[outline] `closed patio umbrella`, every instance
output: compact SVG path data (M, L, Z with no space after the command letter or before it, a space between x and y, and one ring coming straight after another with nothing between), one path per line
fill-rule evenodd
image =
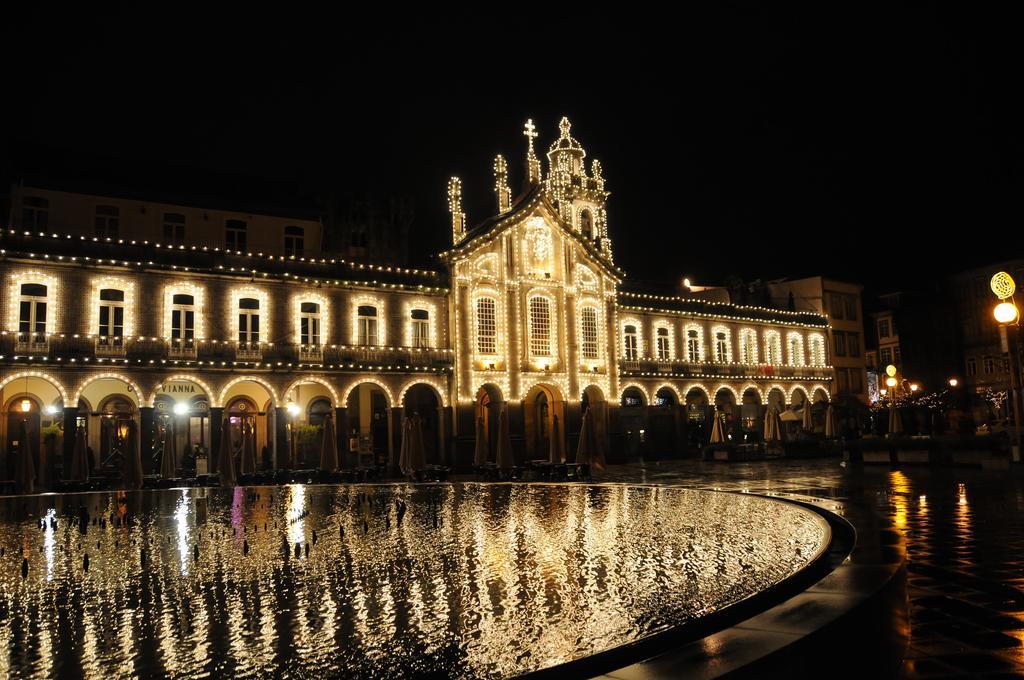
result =
M137 424L133 420L128 422L123 463L123 474L125 487L129 489L141 489L143 485L143 475L139 433Z
M903 429L902 424L902 419L900 416L898 408L894 402L890 402L889 415L889 436L902 433Z
M234 462L231 448L231 435L229 419L225 418L222 424L222 429L218 461L221 486L232 487L236 486L236 476Z
M68 474L68 478L72 481L87 481L89 474L87 455L86 433L84 428L76 425L75 439Z
M398 467L401 474L407 476L411 474L410 462L411 432L412 424L411 417L405 417L402 422L400 448L398 462Z
M256 472L255 455L255 426L251 424L243 428L243 437L241 454L240 459L240 474L245 475L250 475Z
M507 404L503 406L499 416L499 431L497 449L497 463L499 468L504 469L510 469L515 467L515 460L511 442L510 429L508 421Z
M328 416L324 419L322 437L320 461L319 466L322 471L333 472L337 471L339 467L336 436L332 418Z
M596 413L594 412L595 407L587 408L590 413L589 423L586 424L589 430L589 443L592 452L591 457L591 470L598 472L604 471L606 467L604 427L605 412L603 402L596 407Z
M589 408L584 412L575 462L578 464L585 464L590 465L593 459L594 449L593 416Z
M559 464L565 462L561 452L560 439L560 432L557 415L553 415L552 420L549 447L549 462L552 464Z
M485 423L482 416L478 416L476 420L476 437L474 455L474 465L478 467L486 464L488 460L488 442L486 432Z
M813 423L810 402L805 400L803 405L802 424L802 429L808 432L813 432Z
M717 408L712 407L711 412L711 416L713 420L712 430L710 438L710 443L725 443L725 438L721 419L719 416Z
M35 473L34 456L31 435L31 428L27 420L22 422L21 429L21 437L16 464L16 475L15 480L20 491L24 493L34 493Z
M830 403L826 410L825 433L825 437L828 439L833 439L837 437L837 430L833 406Z
M176 477L177 472L176 457L174 445L173 421L169 421L164 432L164 440L160 474L163 479L172 479Z
M409 460L408 463L410 471L413 475L426 470L426 454L423 439L422 420L418 415L414 415L411 419L410 432L410 445L408 453Z
M777 442L781 440L780 433L779 417L777 412L774 407L769 407L766 412L764 424L764 438L766 442Z

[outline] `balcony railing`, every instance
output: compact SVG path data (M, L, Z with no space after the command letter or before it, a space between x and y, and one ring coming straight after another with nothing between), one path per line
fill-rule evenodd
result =
M808 378L820 376L832 369L828 366L787 366L752 364L702 362L694 363L675 361L665 361L647 358L639 360L619 360L620 370L632 373L654 373L683 375L758 376L769 376L783 378Z
M256 342L254 343L236 343L235 355L237 360L250 362L255 361L261 361L263 356L263 347L261 343Z
M95 355L101 357L122 357L126 355L126 351L125 338L118 336L97 336L95 339Z
M323 364L340 368L355 368L360 366L405 367L425 369L451 368L455 359L452 350L436 348L366 347L328 345L303 345L287 343L243 343L185 340L169 340L161 338L40 335L10 333L0 335L0 355L41 355L60 360L105 360L112 359L148 362L201 360L229 366L240 362L292 365L299 363Z
M37 354L44 354L49 352L49 337L44 333L18 333L16 338L15 347L15 351Z

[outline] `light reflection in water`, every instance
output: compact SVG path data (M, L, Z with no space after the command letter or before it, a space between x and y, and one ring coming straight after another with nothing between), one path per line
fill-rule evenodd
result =
M462 677L503 677L559 663L625 643L713 611L795 573L827 543L827 528L820 518L800 508L757 497L664 488L605 486L440 485L436 486L296 486L239 490L150 491L117 496L102 494L49 498L35 515L12 500L0 501L0 544L13 556L22 546L32 562L27 578L21 578L20 559L0 562L0 676L338 676L456 675ZM75 519L81 502L94 517L125 518L125 524L90 525L82 535ZM56 529L38 527L40 514L58 519ZM397 520L398 500L408 507L402 523ZM294 544L302 543L301 559L295 559Z

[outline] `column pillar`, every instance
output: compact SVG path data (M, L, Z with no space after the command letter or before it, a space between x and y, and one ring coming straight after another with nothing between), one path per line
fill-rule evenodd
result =
M69 479L70 468L73 452L74 444L77 433L77 424L78 410L77 406L71 407L65 406L63 413L63 429L64 433L62 459L62 479Z
M401 407L392 407L388 412L388 456L387 465L390 471L397 469L399 463L398 459L402 436L402 426L404 418L404 409Z
M210 426L210 450L208 454L208 472L212 474L219 471L220 460L219 459L222 435L224 411L223 407L211 407L209 410Z
M347 409L343 407L334 407L337 447L339 466L340 469L345 469L351 466L349 446L350 434L347 415Z
M437 410L438 436L437 448L438 452L438 464L444 466L448 465L448 453L447 448L449 427L448 422L450 410L449 407L438 406Z
M154 407L140 407L140 455L144 471L153 472L155 467L152 460L153 454L154 420Z
M282 413L280 408L275 407L273 413L274 428L275 432L274 441L275 445L274 460L274 465L275 469L286 468L290 469L292 464L290 459L288 418Z

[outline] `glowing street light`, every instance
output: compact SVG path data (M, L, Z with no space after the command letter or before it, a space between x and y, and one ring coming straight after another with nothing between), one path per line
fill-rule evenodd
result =
M958 379L956 377L953 377L949 378L948 382L951 388L956 388L959 383Z
M1011 302L1004 301L996 305L993 311L994 318L1000 325L1008 325L1013 324L1018 320L1019 312L1016 306Z
M886 384L890 389L895 387L897 385L897 381L895 377L894 377L889 376L886 380Z
M23 399L20 403L20 408L23 413L27 413L31 411L32 402L28 399Z
M998 272L991 279L990 288L1000 301L993 309L993 316L999 325L1001 349L1007 355L1010 378L1009 394L1014 426L1011 447L1013 462L1021 462L1021 437L1020 433L1021 419L1019 414L1020 404L1017 358L1019 350L1017 343L1016 328L1019 323L1019 311L1012 299L1017 286L1008 272Z
M187 404L183 402L176 402L173 407L173 411L175 415L181 416L186 414L190 410Z
M911 382L910 387L911 392L917 392L920 388L920 386L916 383L912 383Z
M300 411L300 407L293 402L289 402L286 407L289 414L294 417L298 415Z

